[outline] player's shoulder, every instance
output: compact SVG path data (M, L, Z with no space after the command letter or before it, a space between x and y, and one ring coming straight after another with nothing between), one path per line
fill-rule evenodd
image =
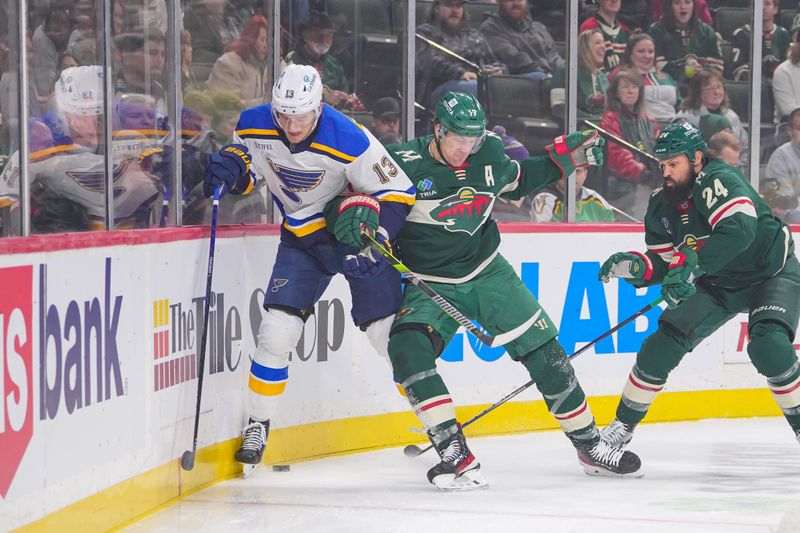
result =
M379 145L378 141L362 126L345 115L324 103L318 131L311 145L312 149L324 151L328 155L333 156L345 162L352 162L369 149L372 144Z
M429 135L416 138L406 142L387 145L386 149L398 163L403 164L411 163L422 160L429 144L432 139L432 135Z
M475 155L476 159L487 160L494 162L505 159L505 146L501 138L496 134L488 130L482 147Z
M735 167L720 159L712 159L706 164L698 175L693 188L694 191L698 191L706 187L716 179L723 183L732 185L745 184L746 180L743 174Z
M271 110L271 104L262 104L242 111L237 125L236 134L244 140L252 138L261 139L269 138L274 139L279 138L277 128L274 121Z
M734 30L732 37L737 38L748 38L751 32L749 24L746 24Z

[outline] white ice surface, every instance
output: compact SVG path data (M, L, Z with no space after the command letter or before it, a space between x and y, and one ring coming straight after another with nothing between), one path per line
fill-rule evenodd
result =
M275 472L262 465L249 479L232 479L202 491L126 529L132 532L252 532L269 531L292 532L535 532L800 532L800 447L782 417L642 425L637 430L629 449L641 455L645 476L639 480L585 476L567 439L559 432L551 431L499 437L470 439L470 445L491 487L487 490L464 493L441 493L426 481L425 474L436 458L432 452L414 459L406 458L399 448L293 464L290 472Z

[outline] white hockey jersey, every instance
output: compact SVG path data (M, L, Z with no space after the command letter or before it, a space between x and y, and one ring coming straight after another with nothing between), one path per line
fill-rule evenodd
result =
M305 246L324 238L326 224L324 214L325 206L336 197L351 190L375 196L381 203L380 222L392 239L401 226L415 200L416 189L401 168L396 165L386 150L367 129L325 104L315 131L302 143L290 144L283 133L274 124L270 103L245 110L241 115L233 140L248 147L251 158L251 173L266 181L273 198L284 218L282 225L282 238Z
M68 137L63 137L64 142L31 150L28 168L32 198L32 208L36 210L36 198L41 197L43 202L52 197L70 199L85 209L91 229L103 229L105 225L106 180L104 155L73 143ZM129 134L119 137L115 135L113 177L115 202L114 207L115 220L112 226L118 229L130 229L150 218L150 211L160 194L156 178L141 168L138 161L143 148L148 142L145 136L139 135L134 139ZM15 204L19 201L19 152L15 152L0 176L0 208Z

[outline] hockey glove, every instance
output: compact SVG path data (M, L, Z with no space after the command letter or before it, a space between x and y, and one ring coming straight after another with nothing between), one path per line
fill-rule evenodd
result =
M587 131L577 132L567 135L563 135L555 138L552 144L546 147L551 160L562 170L562 178L566 179L576 168L581 168L588 165L595 166L602 166L604 161L603 148L605 141L596 131Z
M237 189L237 185L249 174L251 159L246 146L239 144L231 144L223 147L209 156L204 181L204 194L206 198L212 197L215 188L222 185L222 191L243 192Z
M670 263L669 269L662 282L662 296L670 309L675 309L684 301L696 293L695 280L702 274L702 270L698 266L698 258L693 249L687 247L680 251L675 253Z
M344 257L343 262L343 271L347 277L362 278L373 277L381 273L388 265L387 260L371 247L368 246L363 248L356 254L349 254ZM383 228L379 228L374 238L387 250L391 251L391 247L386 232Z
M347 196L338 207L339 214L335 224L333 233L338 241L358 249L363 247L361 233L366 232L375 239L379 224L380 202L372 196L354 193Z
M605 261L601 267L597 278L606 284L612 278L622 278L627 280L640 281L648 281L652 275L653 269L649 258L646 256L637 252L619 252L614 254Z

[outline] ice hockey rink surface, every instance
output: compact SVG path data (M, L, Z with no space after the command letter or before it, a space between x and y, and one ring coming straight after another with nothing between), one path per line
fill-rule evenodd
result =
M130 532L384 532L462 533L467 532L800 532L800 447L783 418L758 418L641 425L629 447L642 458L644 475L640 480L585 476L570 444L561 432L553 431L470 439L470 444L490 485L489 489L463 493L441 493L426 481L426 471L437 459L433 451L414 459L405 457L400 447L293 464L290 472L277 472L263 465L248 479L231 479L201 491L125 529Z

